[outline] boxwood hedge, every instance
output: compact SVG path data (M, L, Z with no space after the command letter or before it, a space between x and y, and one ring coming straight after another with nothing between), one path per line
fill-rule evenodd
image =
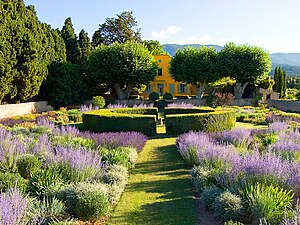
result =
M131 131L135 131L143 133L148 136L152 136L156 134L156 126L157 108L120 108L118 109L104 109L83 113L83 130L88 130L96 132L108 132Z
M177 114L173 114L176 109L171 111L167 112L165 117L166 129L167 134L178 135L192 130L196 131L213 132L229 130L235 127L236 119L235 111L225 110L202 110L199 108L179 108Z

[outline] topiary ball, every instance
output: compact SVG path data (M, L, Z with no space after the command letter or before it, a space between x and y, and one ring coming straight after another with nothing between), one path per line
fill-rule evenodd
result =
M149 100L154 101L158 100L159 98L159 94L156 92L151 92L149 96Z
M105 104L105 100L104 97L100 96L94 96L92 100L93 107L94 106L100 107L98 108L100 109L104 108Z
M24 156L18 159L17 164L18 171L21 176L26 179L29 179L33 174L39 170L40 170L42 164L38 157L33 155L24 155Z
M170 93L166 92L163 96L163 99L166 100L172 100L173 99L173 95Z

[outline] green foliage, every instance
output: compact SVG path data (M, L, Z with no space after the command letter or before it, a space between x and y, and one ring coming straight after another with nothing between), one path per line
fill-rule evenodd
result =
M250 213L251 218L254 223L258 223L260 219L266 219L268 223L275 224L279 224L284 217L285 211L291 208L291 204L293 200L294 194L290 191L278 188L271 185L269 186L257 183L259 184L253 185L245 184L240 191L240 196L241 194L243 200L246 204L247 211Z
M237 220L241 216L243 208L242 201L242 199L238 196L228 191L223 192L223 193L216 197L212 207L215 215L217 218L225 222L225 221L232 220Z
M205 90L207 83L216 81L219 77L217 71L217 59L218 55L217 51L213 48L209 48L205 46L201 46L199 49L192 47L186 48L182 50L178 49L175 54L170 63L170 73L176 81L181 82L192 83L197 89L200 88L200 90L197 90L197 97L201 97L203 91Z
M238 99L242 98L245 86L248 83L254 85L258 84L266 78L271 69L271 60L269 54L260 47L245 45L237 45L233 43L227 43L224 47L219 53L219 72L221 76L230 76L236 80L235 91L234 95Z
M128 147L119 147L112 149L108 149L102 148L99 150L102 157L102 160L106 163L111 166L114 165L121 165L126 167L129 168L136 162L137 158L137 152L134 148Z
M64 203L55 198L44 198L44 199L40 201L36 201L34 198L32 202L31 203L31 210L34 215L35 220L40 222L38 223L40 224L58 224L58 220L59 221L66 219L67 215L65 210L66 210Z
M126 185L128 177L128 170L125 166L119 165L110 165L106 173L103 178L103 181L108 184L113 185L119 185L121 186Z
M109 46L102 45L97 48L90 57L86 64L86 72L89 85L92 89L100 86L104 83L113 86L117 93L119 99L127 99L135 86L145 85L151 82L157 74L157 65L155 59L143 44L132 41L129 41L124 44L115 43Z
M66 47L67 61L75 64L79 63L80 57L80 48L73 26L70 16L65 21L64 25L62 29L61 34L65 43Z
M135 131L143 133L149 136L152 136L156 134L156 120L157 108L133 108L129 109L114 109L110 110L106 109L83 113L83 130L90 130L96 132L108 132L131 131Z
M75 109L71 110L68 110L67 115L69 119L69 121L71 121L76 122L74 123L82 122L82 114L79 110Z
M143 42L144 44L151 53L151 54L156 55L166 55L167 53L163 50L163 46L158 42L160 41L152 40L144 40Z
M107 18L105 22L106 23L100 24L100 25L99 29L94 33L92 38L92 42L94 46L98 46L102 44L108 45L112 45L116 42L120 43L124 43L128 41L134 41L141 42L140 30L139 28L136 32L132 28L136 26L137 26L137 22L135 18L133 16L133 12L125 11L118 15L117 14L117 18Z
M208 113L183 114L166 115L165 124L166 122L166 128L167 134L172 134L176 135L181 134L187 132L191 130L197 131L212 132L228 130L233 129L235 126L236 120L236 116L234 111L225 111L227 110L220 111L216 111Z
M68 208L75 216L81 220L86 221L94 221L101 218L103 216L109 211L109 203L107 193L106 195L107 190L102 184L77 183L76 185L70 186L70 189L65 190L66 194L66 203Z
M33 155L24 155L24 156L18 159L17 164L18 171L21 176L26 179L28 179L41 168L42 164L38 157Z
M40 22L37 17L33 6L25 7L23 1L12 1L0 0L0 47L1 51L0 60L0 102L4 100L5 102L18 101L24 101L38 94L42 83L45 79L48 73L47 66L53 62L60 62L65 61L66 57L65 50L65 46L63 40L58 31L51 29L50 25Z
M286 92L287 80L286 82L287 76L286 71L283 71L281 67L276 67L274 71L274 78L275 84L273 88L276 92L280 93L280 98L286 97L285 96Z
M158 100L159 98L159 94L156 92L151 92L149 95L149 100L154 101Z
M201 199L203 204L206 209L212 210L213 203L215 202L216 197L217 197L224 191L219 188L213 185L206 188L201 195Z
M296 95L296 97L298 100L299 102L300 100L300 90Z
M213 109L209 110L210 109L204 109L196 107L190 108L185 108L177 107L175 108L171 107L167 107L164 109L165 115L180 114L185 114L202 113L207 113L214 112L214 110Z
M234 96L230 93L217 93L214 95L214 99L213 104L216 106L221 106L223 109L226 105L227 106L234 100Z
M100 108L98 109L103 109L105 105L105 101L104 97L100 96L94 96L92 100L93 107L94 106L96 106Z
M13 188L15 184L19 190L25 191L26 189L27 184L25 179L22 178L18 173L0 172L0 192L4 192L8 191L12 186Z
M217 182L215 179L215 176L217 172L217 169L201 165L202 166L194 166L191 173L192 175L192 181L196 189L199 193L201 193L207 188L218 183ZM195 163L198 164L199 164L199 162Z
M172 100L173 99L173 95L170 93L166 92L165 94L164 92L163 99L166 100Z
M55 191L60 189L64 183L64 181L61 175L61 171L57 170L58 169L54 167L50 167L50 168L40 170L31 177L28 184L28 191L34 196L38 197L42 199L45 197L51 197Z
M57 107L65 106L70 105L77 105L82 103L85 98L86 85L84 82L83 73L79 65L74 64L70 63L53 63L49 68L49 75L46 82L47 99L52 106Z
M78 42L81 52L79 60L81 64L85 63L91 54L92 52L92 46L89 38L87 33L82 29L79 34L79 38Z

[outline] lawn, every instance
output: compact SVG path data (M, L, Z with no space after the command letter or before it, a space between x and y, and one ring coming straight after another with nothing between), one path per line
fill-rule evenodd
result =
M129 182L123 195L115 210L112 214L108 224L147 224L164 225L168 224L177 225L185 225L197 224L197 219L196 204L193 198L192 187L190 181L189 171L178 152L175 145L175 138L170 138L165 137L161 138L155 138L148 140L144 149L140 154L138 162L130 175Z

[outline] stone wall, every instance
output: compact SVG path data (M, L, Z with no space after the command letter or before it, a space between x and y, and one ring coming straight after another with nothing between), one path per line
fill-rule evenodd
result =
M21 115L32 113L44 112L45 111L50 111L54 109L52 106L48 105L48 102L46 101L40 101L38 102L30 102L26 103L14 104L0 105L0 119L3 118Z
M282 100L268 100L268 105L269 107L273 107L283 111L290 112L296 112L300 113L300 101Z

